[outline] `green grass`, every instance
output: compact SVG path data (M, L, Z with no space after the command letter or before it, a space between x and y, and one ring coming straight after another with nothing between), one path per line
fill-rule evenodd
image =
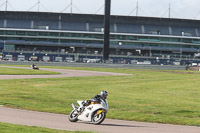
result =
M89 99L102 90L107 90L109 93L108 100L110 109L107 115L107 118L152 122L176 124L187 125L196 125L200 126L200 86L199 88L200 73L195 74L177 73L165 71L145 70L98 68L74 68L74 69L106 71L135 74L130 76L118 76L84 77L61 78L49 79L31 79L9 80L0 80L0 104L11 107L32 110L42 111L67 114L72 110L71 103L77 100L82 100ZM185 71L177 71L181 73Z
M57 72L46 71L40 70L27 69L15 68L8 68L0 67L0 75L42 75L57 74L61 74Z
M3 133L93 133L91 132L72 131L56 130L46 128L38 127L32 127L24 126L9 124L4 123L0 123L0 132Z

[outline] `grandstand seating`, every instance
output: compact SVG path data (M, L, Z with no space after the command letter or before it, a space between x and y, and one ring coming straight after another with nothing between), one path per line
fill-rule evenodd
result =
M66 30L77 31L86 31L86 23L76 22L62 22L62 30Z
M117 32L122 33L130 33L141 34L142 32L141 25L131 24L117 24Z
M46 26L47 29L45 30L57 30L58 28L58 21L53 20L53 21L38 20L34 20L34 29L45 29Z
M45 13L23 12L0 12L0 28L4 27L4 20L7 20L7 28L16 28L29 29L33 28L38 29L46 28L50 30L59 30L59 26L62 30L87 31L89 27L89 31L98 32L102 32L104 27L103 20L103 15L97 15L75 14L69 14L49 13ZM172 35L178 36L182 36L184 33L184 36L199 36L198 30L200 32L200 27L199 23L193 20L166 19L151 18L139 17L141 18L135 17L122 17L124 16L116 17L112 16L111 19L110 31L113 32L124 33L147 34L151 34L170 35L169 26L170 26L172 31ZM197 27L192 27L189 22L193 23ZM181 22L181 25L178 24ZM34 24L34 27L31 25Z
M155 34L160 35L158 34L163 35L169 35L169 27L164 25L163 26L153 25L144 25L144 29L146 34Z
M7 23L6 27L9 28L17 28L30 29L31 24L30 21L26 20L14 19L7 19Z
M172 33L173 35L182 36L197 36L195 32L195 28L193 27L189 27L177 26L173 26L172 29Z
M104 27L103 23L98 23L92 22L94 23L90 22L89 25L89 31L96 32L102 32L102 28L104 28Z
M0 27L3 27L3 20L0 20Z

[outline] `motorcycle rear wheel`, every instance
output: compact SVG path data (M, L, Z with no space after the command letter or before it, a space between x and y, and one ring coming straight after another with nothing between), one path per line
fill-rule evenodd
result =
M96 125L101 124L104 120L106 116L106 112L101 112L99 115L97 110L92 116L92 123Z
M75 113L76 110L75 110L71 111L71 112L68 117L68 118L70 122L74 122L78 121L78 114Z

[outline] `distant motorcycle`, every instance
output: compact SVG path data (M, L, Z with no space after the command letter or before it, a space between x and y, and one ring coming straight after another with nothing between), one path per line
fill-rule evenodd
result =
M31 64L32 69L39 70L39 67L33 64L32 66Z
M79 111L78 110L79 106L78 108L73 102L72 105L73 109L69 115L69 121L74 122L78 121L79 120L84 121L91 122L96 125L97 124L101 124L104 120L106 116L106 114L108 110L109 109L107 100L100 99L100 103L92 101L91 102L89 105ZM77 102L80 106L84 101L77 101Z

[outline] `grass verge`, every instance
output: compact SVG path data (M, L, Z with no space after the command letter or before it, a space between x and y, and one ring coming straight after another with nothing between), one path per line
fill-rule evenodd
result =
M46 75L57 74L61 74L57 72L46 71L40 70L27 69L15 68L8 68L0 67L0 75Z
M46 128L29 126L25 126L10 124L4 123L0 123L0 132L3 133L13 133L14 130L14 133L93 133L91 132L76 131L72 131L58 130L50 129Z
M90 77L54 78L56 79L30 79L8 80L0 80L0 104L11 107L32 110L43 111L57 113L69 114L72 108L71 103L77 100L82 100L89 99L102 90L106 90L110 93L108 97L110 109L107 115L109 117L107 118L152 122L186 125L195 125L200 126L200 109L199 100L200 90L199 86L200 74L195 74L179 73L148 70L143 71L130 69L92 68L81 68L81 70L89 70L106 71L135 74L128 76L112 76Z

